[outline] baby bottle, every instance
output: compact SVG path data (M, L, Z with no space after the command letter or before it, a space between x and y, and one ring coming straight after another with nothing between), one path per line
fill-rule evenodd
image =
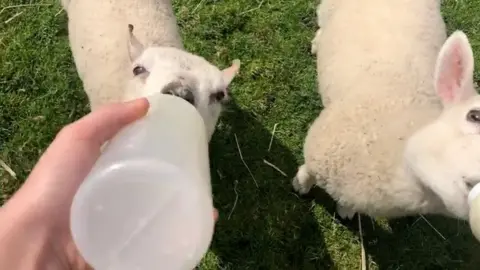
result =
M146 116L123 129L107 144L96 164L76 193L71 208L70 222L72 236L81 255L95 270L193 270L207 251L212 238L214 226L208 151L208 142L204 123L196 108L181 98L170 95L157 94L149 97L150 107Z
M480 183L474 186L470 192L468 196L468 202L470 207L469 214L469 223L473 234L478 241L480 241L480 195Z

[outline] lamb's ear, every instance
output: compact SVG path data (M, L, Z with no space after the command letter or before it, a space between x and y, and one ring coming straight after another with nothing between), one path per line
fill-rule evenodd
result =
M472 49L467 37L462 31L457 30L446 40L439 53L436 64L434 81L437 93L446 107L456 102L464 100L476 94L473 84L474 61Z
M227 86L231 83L234 78L238 73L240 68L241 63L240 60L236 59L231 63L233 64L229 67L223 70L222 71L225 84L225 86Z
M133 33L134 28L132 24L128 24L129 36L129 40L128 45L130 60L133 61L141 55L144 49L144 47L139 41Z

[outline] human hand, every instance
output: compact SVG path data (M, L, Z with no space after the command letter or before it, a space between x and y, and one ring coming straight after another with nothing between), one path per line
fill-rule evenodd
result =
M109 140L121 129L132 122L144 116L148 110L149 105L147 100L143 98L126 103L108 105L93 112L75 122L64 127L57 135L55 139L42 156L36 165L25 183L0 211L0 269L91 269L77 251L71 235L69 226L70 208L74 195L100 155L102 145ZM218 214L215 209L214 219L218 219ZM8 240L11 244L7 247Z

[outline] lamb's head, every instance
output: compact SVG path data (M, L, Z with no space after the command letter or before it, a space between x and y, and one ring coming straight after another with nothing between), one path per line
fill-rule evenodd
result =
M443 104L443 111L437 119L413 135L408 141L405 154L408 165L415 176L424 186L436 194L443 204L443 210L439 209L439 213L467 220L469 210L467 196L473 185L480 182L480 97L475 90L473 81L474 63L472 50L467 37L462 31L456 31L446 41L440 51L437 59L434 83L437 93Z
M132 75L131 82L126 92L127 99L130 99L149 95L160 92L166 94L178 96L194 105L204 120L206 127L208 139L210 139L214 131L224 103L229 100L228 86L238 72L240 65L239 60L235 60L231 66L221 71L203 58L173 47L146 47L137 39L133 32L133 26L129 24L129 49L130 59L132 63L131 69Z

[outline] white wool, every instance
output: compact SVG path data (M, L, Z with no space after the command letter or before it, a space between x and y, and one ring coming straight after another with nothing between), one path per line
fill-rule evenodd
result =
M317 11L319 28L312 42L312 50L317 56L318 86L325 108L309 129L304 146L305 164L301 166L293 182L294 188L301 193L306 193L315 184L325 189L338 203L337 210L342 217L351 217L357 212L372 216L393 217L420 214L439 214L466 219L468 214L467 196L470 185L480 181L480 122L473 122L471 109L480 108L480 99L473 87L473 58L468 40L462 32L456 32L446 42L446 30L440 11L440 0L369 0L365 1L349 0L323 0Z
M213 133L224 101L228 98L227 88L239 69L239 62L222 71L203 58L184 51L176 20L170 0L113 0L109 1L87 0L62 0L62 4L68 15L69 42L78 73L93 110L106 103L125 101L159 92L176 95L193 103L205 121L209 139ZM140 66L145 71L134 77L133 69ZM129 32L129 24L134 27Z

